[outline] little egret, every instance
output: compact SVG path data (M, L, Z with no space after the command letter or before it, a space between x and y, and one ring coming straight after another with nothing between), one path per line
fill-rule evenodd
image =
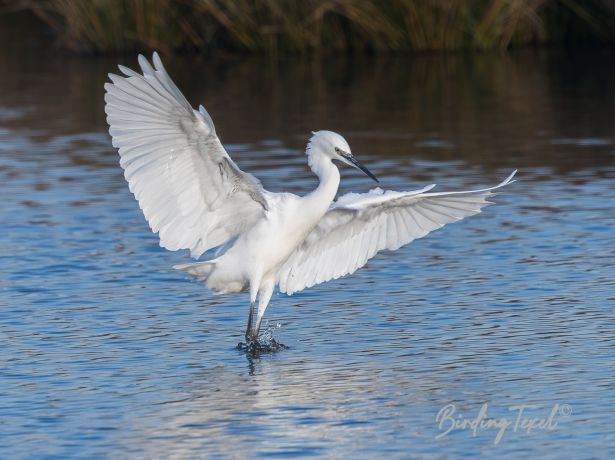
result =
M349 193L334 201L340 182L340 173L334 161L358 168L375 181L376 177L354 157L348 144L342 136L330 131L314 132L306 147L307 163L319 180L318 188L304 196L266 191L255 177L240 170L225 150L218 137L212 119L204 107L194 110L167 73L158 55L153 53L153 65L140 54L138 60L142 74L120 65L122 76L110 74L111 83L105 83L105 109L114 147L118 148L125 177L153 232L158 233L161 246L170 250L189 249L192 256L197 258L210 249L219 248L214 259L174 267L202 279L210 289L226 294L249 290L250 302L246 343L257 343L260 324L275 287L289 295L307 288L354 272L383 249L394 250L446 224L480 212L495 190L510 183L516 171L495 187L469 191L431 193L433 185L410 192L384 191L378 188L362 194Z

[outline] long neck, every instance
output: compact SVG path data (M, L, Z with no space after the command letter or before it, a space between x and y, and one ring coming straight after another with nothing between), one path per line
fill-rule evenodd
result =
M317 152L313 152L308 159L308 163L313 172L318 176L320 182L317 188L303 198L306 200L306 205L319 214L319 218L324 214L335 197L340 183L340 174L338 168L332 163L331 159Z

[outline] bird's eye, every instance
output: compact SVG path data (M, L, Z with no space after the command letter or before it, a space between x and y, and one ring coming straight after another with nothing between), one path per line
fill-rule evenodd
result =
M339 154L340 153L340 149L337 147L334 148L335 152Z

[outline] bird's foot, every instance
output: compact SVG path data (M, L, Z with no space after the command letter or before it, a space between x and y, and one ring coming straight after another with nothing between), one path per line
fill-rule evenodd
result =
M241 351L243 351L247 354L253 357L257 357L263 354L273 353L281 351L289 347L281 343L276 341L272 341L271 343L263 344L259 342L249 342L247 343L239 342L236 348Z
M246 336L246 342L241 342L237 345L237 349L252 355L257 355L263 353L271 353L280 351L285 349L288 347L274 339L270 331L266 331L258 336Z

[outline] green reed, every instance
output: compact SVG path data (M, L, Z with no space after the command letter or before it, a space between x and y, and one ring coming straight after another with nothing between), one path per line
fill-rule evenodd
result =
M379 51L425 51L471 49L504 49L528 44L582 40L613 40L615 27L615 2L606 0L280 0L21 0L22 7L31 10L55 30L61 42L70 49L80 52L118 52L147 49L195 51L226 50L276 54L359 50Z

